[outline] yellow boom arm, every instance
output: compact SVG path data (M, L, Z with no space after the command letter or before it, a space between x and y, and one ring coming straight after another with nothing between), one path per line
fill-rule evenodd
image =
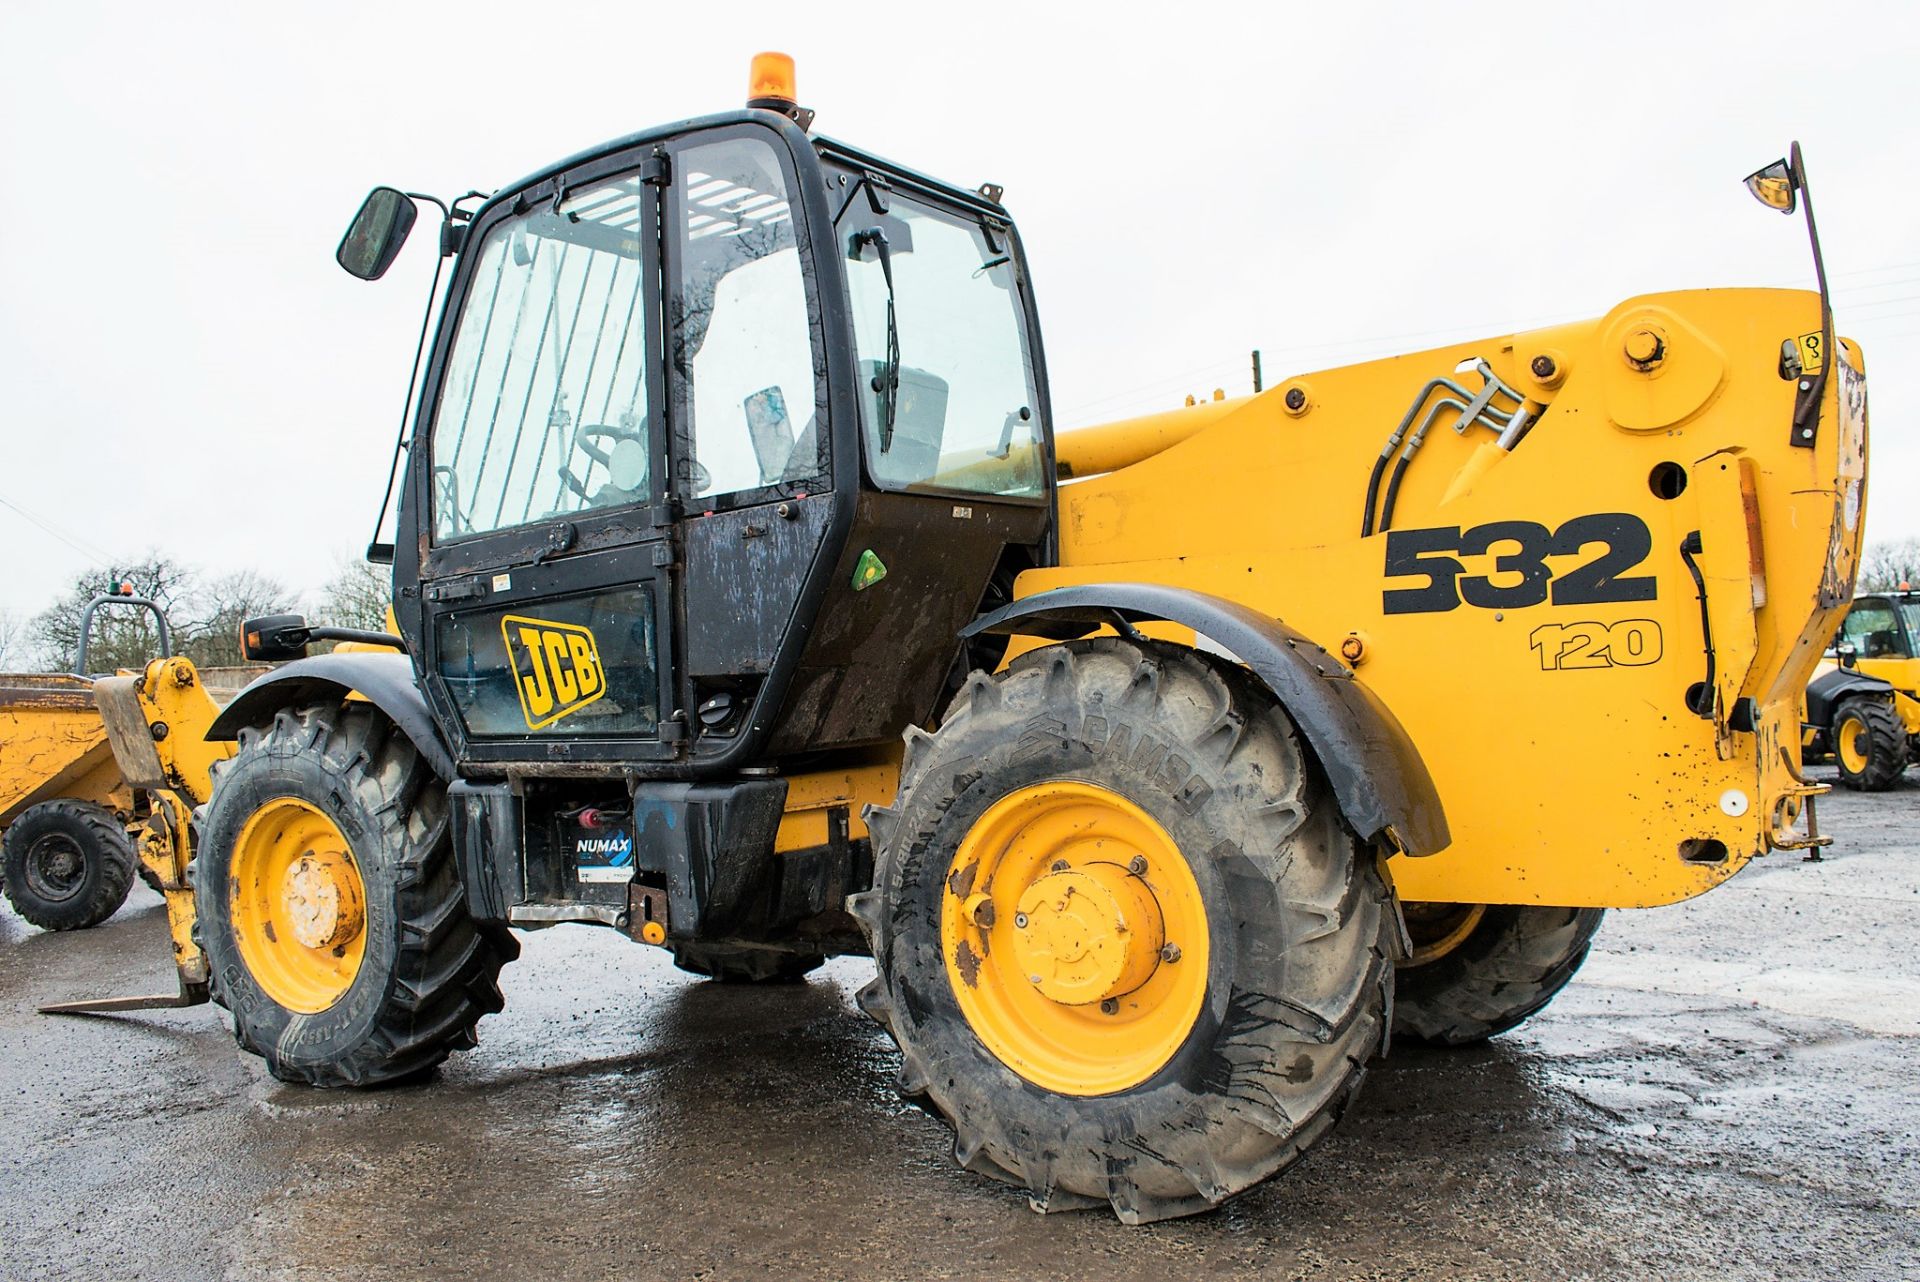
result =
M1060 435L1060 566L1022 575L1019 597L1070 584L1127 581L1175 584L1239 601L1286 622L1342 656L1406 726L1437 783L1455 841L1435 858L1392 861L1398 892L1412 900L1619 907L1668 903L1708 890L1765 849L1807 842L1791 830L1814 787L1798 775L1798 695L1850 599L1861 534L1866 430L1863 360L1849 343L1832 373L1813 440L1791 439L1795 394L1818 358L1819 298L1798 291L1723 290L1637 297L1594 321L1475 342L1296 378L1258 395ZM1146 631L1192 643L1193 633L1165 624Z

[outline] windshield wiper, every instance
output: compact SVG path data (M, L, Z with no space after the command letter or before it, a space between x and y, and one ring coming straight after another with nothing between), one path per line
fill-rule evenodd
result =
M882 370L874 377L872 389L883 397L878 451L885 453L890 449L896 422L900 368L901 363L896 316L894 281L891 266L890 245L883 229L876 226L856 233L853 241L856 252L868 243L875 247L887 289L886 332L886 353Z

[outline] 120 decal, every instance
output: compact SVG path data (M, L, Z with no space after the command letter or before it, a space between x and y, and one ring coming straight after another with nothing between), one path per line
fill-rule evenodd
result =
M1489 609L1512 609L1551 603L1556 606L1648 601L1657 599L1655 576L1626 574L1644 561L1652 549L1651 535L1644 521L1629 513L1596 513L1573 518L1554 529L1533 521L1504 520L1471 527L1436 527L1389 531L1386 542L1384 574L1389 578L1420 576L1428 581L1420 587L1386 589L1383 593L1384 614L1452 611L1462 604ZM1511 547L1496 554L1490 575L1468 575L1460 558L1486 555L1503 542ZM1594 545L1602 546L1598 556L1557 573L1545 562L1548 556L1578 556Z
M1659 661L1663 652L1663 636L1656 620L1630 619L1610 624L1598 622L1552 623L1537 627L1529 636L1529 647L1535 651L1543 671L1558 671L1647 666Z

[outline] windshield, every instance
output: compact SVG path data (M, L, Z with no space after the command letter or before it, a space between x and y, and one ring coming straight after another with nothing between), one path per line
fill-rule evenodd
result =
M555 210L550 204L495 224L479 247L443 382L433 441L433 509L436 538L455 538L647 499L651 489L646 372L646 311L641 294L642 183L628 173L572 195Z
M1866 658L1913 657L1902 637L1901 622L1905 623L1906 637L1920 635L1916 628L1920 623L1920 602L1892 602L1881 599L1866 599L1855 602L1843 624L1838 641L1852 644L1858 657Z
M1041 497L1046 491L1035 385L1009 234L894 192L887 213L875 215L865 196L855 198L838 226L841 248L847 255L869 467L878 483L889 488L951 490L1016 497ZM887 376L897 366L897 390L889 408Z

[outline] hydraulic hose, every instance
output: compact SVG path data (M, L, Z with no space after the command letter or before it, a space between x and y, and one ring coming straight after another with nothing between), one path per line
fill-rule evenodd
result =
M1384 504L1378 529L1383 532L1390 529L1394 508L1401 483L1411 457L1411 450L1402 454L1394 468L1386 492Z
M1379 488L1387 464L1393 452L1395 442L1390 441L1374 463L1367 486L1362 531L1362 538L1372 535Z
M1421 389L1401 422L1388 438L1380 457L1376 462L1369 480L1362 529L1362 538L1374 533L1374 514L1379 482L1388 460L1399 446L1419 411L1436 389L1443 387L1456 393L1464 400L1472 396L1465 388L1445 376L1432 379Z

